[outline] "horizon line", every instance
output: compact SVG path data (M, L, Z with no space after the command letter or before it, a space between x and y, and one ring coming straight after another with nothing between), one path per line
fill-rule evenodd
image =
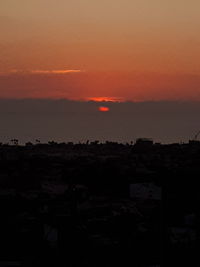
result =
M0 97L0 101L22 101L20 100L29 101L39 101L37 100L44 101L63 101L80 102L91 103L89 102L102 103L158 103L163 102L167 103L167 102L190 103L188 102L199 103L200 101L200 100L186 99L188 100L180 99L163 99L157 100L152 99L146 100L136 100L114 97L95 97L75 98L67 98L61 97L63 98L42 97L19 97L15 98L7 97Z

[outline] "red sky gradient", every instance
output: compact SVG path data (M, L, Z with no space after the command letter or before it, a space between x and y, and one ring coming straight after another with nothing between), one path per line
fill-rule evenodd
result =
M170 74L146 73L124 72L73 72L65 74L45 74L42 72L41 74L23 73L13 73L6 75L4 74L0 75L0 83L1 87L0 94L0 98L56 98L54 99L65 98L79 100L108 101L124 101L128 100L135 101L142 101L177 100L200 100L200 76L196 75L182 74Z
M138 101L161 100L200 100L200 18L199 14L200 6L200 0L183 1L179 0L170 1L150 0L106 0L98 1L86 0L68 1L62 0L58 1L52 0L6 0L1 4L0 15L0 47L1 51L0 70L0 98L63 98L87 100L101 98Z

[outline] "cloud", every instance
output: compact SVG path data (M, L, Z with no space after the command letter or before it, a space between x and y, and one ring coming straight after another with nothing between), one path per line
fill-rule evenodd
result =
M32 74L63 74L74 73L78 73L83 71L79 70L67 69L69 70L33 70L29 72Z
M71 69L55 70L23 70L13 69L15 70L10 70L6 72L0 72L0 75L6 75L17 74L22 75L31 74L35 75L40 74L63 74L78 73L83 72L83 70L75 69Z
M125 100L124 98L120 97L88 97L85 99L89 101L100 102L124 102Z
M199 102L181 102L177 101L167 102L140 102L136 103L130 102L110 102L104 103L96 102L40 99L22 99L18 100L12 99L0 99L0 116L1 124L0 141L7 142L11 139L16 138L23 142L32 141L39 139L43 142L54 140L60 142L67 141L72 141L76 142L90 140L129 142L139 137L153 138L157 142L187 142L198 132L199 128L200 105ZM110 112L98 112L99 105L110 109Z

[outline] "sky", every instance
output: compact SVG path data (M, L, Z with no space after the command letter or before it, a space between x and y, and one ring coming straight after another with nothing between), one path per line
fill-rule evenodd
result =
M166 1L154 0L75 0L71 1L61 0L0 0L0 98L51 98L55 99L64 98L82 100L105 97L112 99L118 98L127 101L200 100L200 18L199 14L200 6L200 0L170 0Z

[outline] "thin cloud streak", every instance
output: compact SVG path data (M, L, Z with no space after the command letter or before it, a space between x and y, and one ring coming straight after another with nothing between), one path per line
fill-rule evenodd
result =
M44 74L63 74L78 73L83 72L83 70L75 69L71 69L55 70L19 70L13 69L15 70L11 70L6 72L0 72L0 75L10 75L15 74L24 75L31 74L35 75Z
M32 70L31 73L34 74L62 74L75 73L79 73L83 71L79 70L75 70L69 69L71 70Z

